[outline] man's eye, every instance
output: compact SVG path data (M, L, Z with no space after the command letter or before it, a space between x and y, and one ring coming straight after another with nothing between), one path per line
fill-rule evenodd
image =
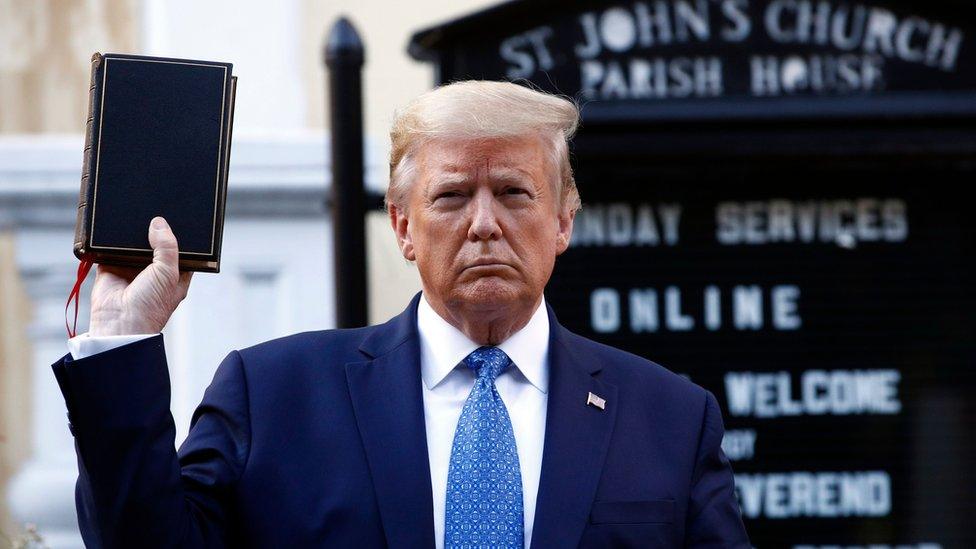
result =
M504 194L511 195L520 195L518 194L528 195L528 192L524 189L516 187L510 187L504 190Z
M454 191L446 191L448 192L443 192L437 195L434 199L449 198L455 198L463 196L460 192Z

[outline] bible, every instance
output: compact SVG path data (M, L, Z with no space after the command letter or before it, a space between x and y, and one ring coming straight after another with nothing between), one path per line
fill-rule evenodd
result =
M179 242L179 265L181 270L219 272L232 129L237 78L232 75L232 63L128 55L95 53L92 57L88 118L73 253L84 262L140 267L152 262L152 250L147 239L150 220L158 215L167 219Z

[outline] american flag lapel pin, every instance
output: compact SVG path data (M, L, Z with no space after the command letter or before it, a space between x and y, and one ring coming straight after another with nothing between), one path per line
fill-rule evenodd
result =
M588 392L588 395L586 403L587 405L591 405L601 410L605 410L606 400L598 396L591 392Z

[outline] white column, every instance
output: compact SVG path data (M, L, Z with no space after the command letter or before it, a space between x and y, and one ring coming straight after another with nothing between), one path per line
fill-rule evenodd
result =
M27 136L0 136L0 217L14 232L14 259L32 307L27 329L31 347L30 372L29 396L30 410L24 415L30 426L30 456L8 485L6 494L13 520L21 524L34 523L47 546L54 549L83 547L77 523L74 501L74 487L77 476L77 464L63 399L50 365L67 352L64 316L65 301L74 282L77 265L70 248L73 238L73 214L77 207L78 176L83 140L80 136L39 137ZM88 311L82 308L79 312L79 330L87 329ZM90 283L81 293L90 292Z
M30 522L36 524L47 546L52 549L81 548L83 544L78 529L74 503L74 488L77 475L77 468L72 436L68 429L63 399L51 369L51 363L65 353L66 330L63 321L66 296L74 281L71 275L74 266L68 263L55 263L45 267L30 267L21 270L27 292L34 305L34 314L28 331L32 347L31 374L31 457L10 483L8 493L14 520L22 524ZM19 236L18 253L37 243ZM79 319L87 319L87 311L79 313Z

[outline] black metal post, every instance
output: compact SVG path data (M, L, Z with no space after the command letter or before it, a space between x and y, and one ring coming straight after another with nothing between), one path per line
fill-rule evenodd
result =
M338 328L360 327L367 324L367 309L368 303L366 262L363 127L361 72L365 59L364 47L358 33L347 18L340 17L330 31L325 48L325 63L328 71L329 109L331 127L332 211L334 238L334 262L336 319Z

